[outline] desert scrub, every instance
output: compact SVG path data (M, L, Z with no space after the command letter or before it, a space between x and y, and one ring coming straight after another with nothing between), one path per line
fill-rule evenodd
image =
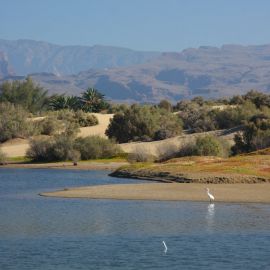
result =
M3 142L10 139L15 138L26 138L30 136L35 135L39 133L38 129L35 123L32 123L26 120L29 114L23 108L19 106L16 106L10 103L0 103L0 142Z
M27 151L26 156L33 161L44 162L61 161L70 160L72 159L73 147L73 139L70 137L63 135L57 135L59 136L49 137L44 137L32 139L30 142L30 146L28 150Z
M65 122L74 123L80 127L84 127L97 125L98 124L98 120L97 117L93 114L85 112L81 110L76 111L65 109L62 110L50 112L47 114L47 118L59 120L63 122Z
M75 112L75 119L78 123L80 127L84 127L93 126L98 124L98 120L97 118L94 114L86 113L80 110Z
M141 106L134 103L132 106L125 109L115 114L108 127L106 131L106 135L110 138L114 138L117 142L122 143L133 141L145 141L160 140L171 137L181 134L182 130L182 121L178 116L171 113L163 109L158 108L153 106L145 105Z
M222 155L223 149L222 151L222 146L218 139L212 136L208 135L207 136L199 137L196 140L195 147L194 145L193 153L194 155L203 156L218 156Z
M149 151L144 147L140 146L136 146L135 150L131 153L129 153L127 157L127 161L131 163L140 162L154 162L157 158L153 155L149 154Z
M119 146L112 141L98 136L88 136L84 138L80 137L75 140L74 145L74 149L80 152L82 160L94 159L105 158L109 158L117 156L121 153L121 150Z

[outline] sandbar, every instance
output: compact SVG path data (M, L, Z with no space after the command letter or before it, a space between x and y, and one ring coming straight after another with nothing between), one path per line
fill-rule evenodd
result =
M147 200L170 201L208 201L205 189L206 187L210 188L210 192L215 196L215 202L254 203L270 203L270 183L250 184L210 184L188 183L139 183L137 184L124 184L102 185L73 188L58 191L42 193L39 195L51 197L72 198L103 199L126 200Z

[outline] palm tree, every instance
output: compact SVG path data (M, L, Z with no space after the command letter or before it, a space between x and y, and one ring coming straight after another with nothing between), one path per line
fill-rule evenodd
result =
M81 104L80 99L76 96L67 96L66 99L66 103L68 108L71 110L77 111L77 110L81 109Z
M67 97L63 94L61 95L53 95L50 99L49 103L49 107L50 107L54 110L68 109L69 108L67 102Z
M100 112L100 111L105 109L108 108L108 103L105 101L104 96L103 94L102 94L97 90L93 88L89 88L84 92L83 91L81 99L82 105L82 109L86 112Z

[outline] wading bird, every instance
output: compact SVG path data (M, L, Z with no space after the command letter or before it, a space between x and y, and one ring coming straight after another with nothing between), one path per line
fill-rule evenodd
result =
M211 204L212 202L212 201L216 200L215 199L213 195L209 192L209 188L206 188L207 194L209 198Z
M162 241L162 242L164 246L164 253L166 253L168 249L166 244L165 241Z

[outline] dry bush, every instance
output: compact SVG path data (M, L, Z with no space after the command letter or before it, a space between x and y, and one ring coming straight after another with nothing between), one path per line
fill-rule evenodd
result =
M127 158L128 162L132 163L139 162L152 162L156 160L156 157L153 155L148 153L150 152L143 146L136 146L135 151L131 153L129 153Z
M5 153L3 152L1 148L0 149L0 165L2 165L6 164L7 157Z
M88 136L84 138L80 137L75 140L74 146L74 150L75 149L80 152L82 160L94 159L103 158L111 158L117 156L121 153L121 150L119 146L112 141L98 136Z
M157 146L157 160L161 162L173 158L177 156L179 150L179 146L176 143L172 142L166 142L168 143L164 143Z

